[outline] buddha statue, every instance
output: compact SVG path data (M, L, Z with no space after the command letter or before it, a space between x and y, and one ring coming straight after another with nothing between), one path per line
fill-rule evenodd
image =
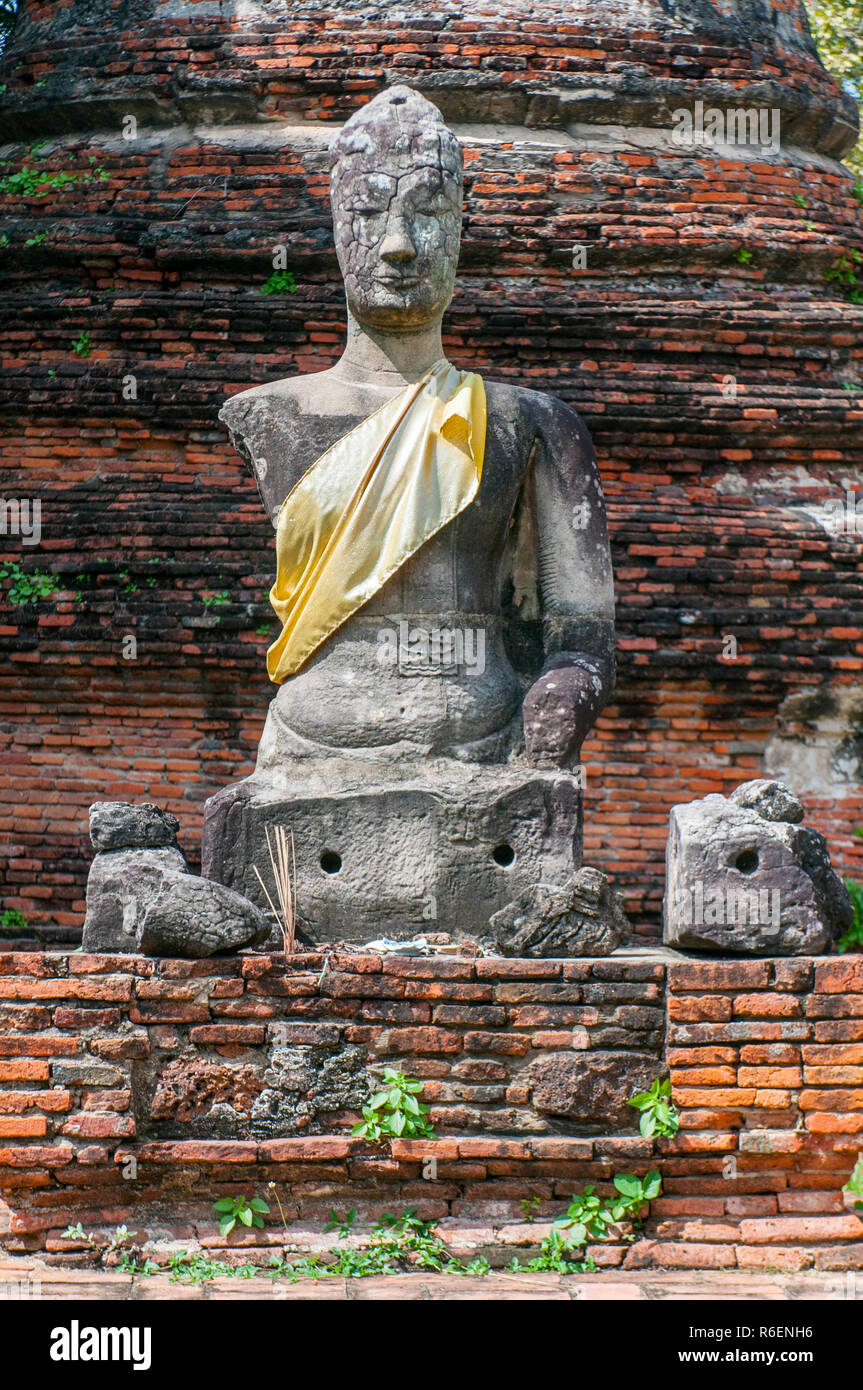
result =
M267 907L255 871L269 873L265 828L282 825L294 835L299 920L318 941L412 936L423 929L483 936L493 915L542 889L565 890L582 864L582 742L610 696L614 678L613 584L604 505L592 443L577 413L562 401L516 384L491 382L449 364L443 350L440 324L454 292L461 231L463 160L459 141L433 105L412 89L394 85L352 115L330 144L330 184L336 248L347 300L347 342L336 366L248 389L230 398L219 415L252 473L276 530L277 575L270 597L282 627L268 654L268 672L278 688L268 713L253 775L210 798L205 813L203 872Z

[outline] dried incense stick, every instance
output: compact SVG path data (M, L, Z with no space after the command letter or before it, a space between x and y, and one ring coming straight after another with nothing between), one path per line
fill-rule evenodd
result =
M288 850L288 836L283 826L275 827L275 851L270 838L269 827L265 826L265 834L276 891L281 911L277 910L256 866L253 867L271 910L282 932L285 956L294 952L296 927L296 870L295 847L293 830L290 835L290 856Z

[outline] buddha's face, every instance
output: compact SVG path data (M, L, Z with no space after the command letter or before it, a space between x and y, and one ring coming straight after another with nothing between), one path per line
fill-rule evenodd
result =
M459 252L462 192L460 164L440 142L435 128L390 127L391 140L377 142L354 157L340 161L333 171L331 186L337 255L345 284L348 305L355 318L365 326L392 331L417 329L440 318L452 298Z

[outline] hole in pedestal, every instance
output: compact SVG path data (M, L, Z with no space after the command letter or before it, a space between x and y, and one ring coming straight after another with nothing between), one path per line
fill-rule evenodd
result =
M505 843L501 843L492 849L492 857L496 863L501 867L508 867L514 862L515 856L515 852L509 844Z
M759 858L757 850L753 849L747 849L740 852L736 857L734 861L734 866L743 874L751 874L759 867Z
M339 872L342 866L342 860L340 855L334 851L330 850L325 850L321 853L320 860L320 865L323 871L328 874L335 874Z

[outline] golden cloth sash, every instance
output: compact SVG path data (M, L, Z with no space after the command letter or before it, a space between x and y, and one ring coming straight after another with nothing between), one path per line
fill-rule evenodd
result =
M474 500L481 478L486 432L486 394L480 376L459 371L442 358L416 382L409 385L321 455L297 483L280 508L276 533L277 575L269 599L282 624L282 633L268 650L267 662L270 679L278 684L297 672L313 652L356 611L370 599L408 558Z

